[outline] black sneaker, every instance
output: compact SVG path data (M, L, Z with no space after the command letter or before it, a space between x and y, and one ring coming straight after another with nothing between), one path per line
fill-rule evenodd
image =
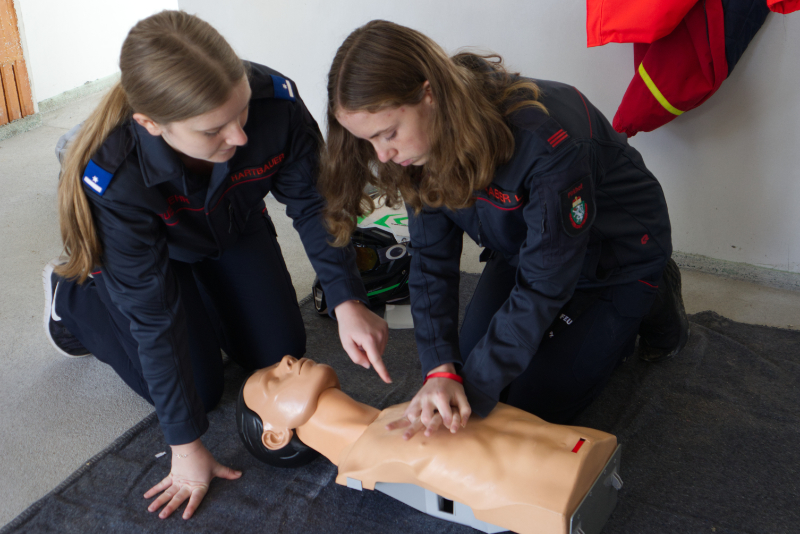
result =
M43 322L46 335L53 347L60 353L67 357L76 358L90 355L90 353L63 324L55 309L58 285L63 279L54 273L54 268L62 262L53 260L45 266L42 274L45 296L45 304Z
M638 357L644 361L653 362L662 361L673 357L681 351L686 344L689 336L689 326L682 299L680 270L674 260L670 258L663 272L655 302L639 327L639 334Z

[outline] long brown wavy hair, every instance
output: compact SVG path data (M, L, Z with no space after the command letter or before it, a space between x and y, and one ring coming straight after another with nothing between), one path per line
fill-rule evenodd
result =
M58 193L59 219L63 244L69 257L67 262L56 269L60 275L83 282L95 266L101 265L102 246L97 235L89 203L82 185L83 172L90 159L114 130L130 119L134 112L142 113L159 124L165 125L171 122L184 120L213 110L226 102L234 88L247 73L246 67L223 37L210 25L197 17L181 11L163 11L138 22L130 31L123 44L120 57L121 80L112 88L85 122L71 143L62 167Z
M364 191L368 184L374 186L390 206L398 206L401 198L418 212L425 206L458 209L474 204L474 192L489 186L497 166L510 160L514 150L514 138L505 118L518 109L532 106L547 111L538 100L539 92L537 84L506 71L499 56L462 53L449 57L434 41L417 31L384 20L374 20L352 32L337 51L328 76L327 148L323 154L319 188L327 202L325 220L337 246L347 245L357 218L375 209L374 200ZM389 108L417 104L424 98L426 81L430 83L435 106L430 135L431 145L427 163L420 167L402 167L391 162L381 163L369 141L356 138L337 121L338 111L365 111L373 113Z

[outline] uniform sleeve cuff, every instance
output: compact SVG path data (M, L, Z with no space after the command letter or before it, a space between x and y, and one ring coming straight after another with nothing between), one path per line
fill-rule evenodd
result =
M159 423L166 441L170 445L181 445L190 443L201 437L208 429L209 425L208 420L205 414L201 414L192 420L179 423Z
M369 307L369 302L367 293L360 278L357 280L349 280L343 283L332 284L330 288L323 287L328 308L328 312L331 317L335 319L334 311L336 307L344 302L353 300L361 302Z
M481 417L484 418L493 410L498 402L498 400L486 394L471 383L465 379L463 384L468 401L469 401L472 412Z
M456 369L460 371L462 364L460 354L450 345L441 345L429 348L420 354L420 358L423 378L433 369L439 366L450 363L455 365Z

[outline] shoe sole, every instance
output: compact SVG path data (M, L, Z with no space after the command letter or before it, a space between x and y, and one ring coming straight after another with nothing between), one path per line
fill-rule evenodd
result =
M50 333L50 324L52 309L52 300L54 293L52 286L52 275L55 267L60 264L56 260L52 260L47 264L43 270L42 275L43 286L45 294L45 304L43 316L43 326L48 340L55 350L64 356L71 359L82 358L92 355L90 353L75 355L69 354L60 348L53 339Z
M670 352L656 357L649 358L641 353L641 349L637 347L637 355L640 360L650 363L659 363L671 359L681 352L686 345L691 334L691 328L687 327L686 334L684 338L679 343L677 347Z

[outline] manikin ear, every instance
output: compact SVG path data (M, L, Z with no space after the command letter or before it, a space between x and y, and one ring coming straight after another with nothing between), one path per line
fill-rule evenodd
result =
M162 134L163 128L154 121L147 116L141 113L135 113L131 116L138 124L147 130L149 134L155 136L159 136Z
M286 446L291 440L294 432L290 429L284 428L275 429L269 428L265 428L262 437L262 442L265 447L270 450L279 450Z

